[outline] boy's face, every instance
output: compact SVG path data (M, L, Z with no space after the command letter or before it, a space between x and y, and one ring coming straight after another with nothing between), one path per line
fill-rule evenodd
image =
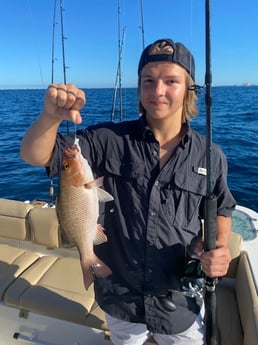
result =
M141 103L146 111L146 119L150 120L151 119L160 120L168 118L176 118L181 121L182 116L183 104L186 91L186 78L187 74L184 68L175 63L167 62L150 62L144 66L141 72L141 78L139 94Z

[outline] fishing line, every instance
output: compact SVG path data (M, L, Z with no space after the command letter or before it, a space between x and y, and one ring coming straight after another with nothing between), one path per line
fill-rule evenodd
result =
M35 46L37 59L38 63L38 65L40 76L41 84L44 89L46 88L45 85L42 71L42 67L39 50L38 43L39 40L34 39L34 35L33 37L34 41L33 45ZM27 7L30 19L30 21L32 24L32 26L33 28L37 26L36 24L35 26L34 18L36 17L33 17L32 11L31 7L30 2L31 1L27 0Z
M39 70L40 72L41 84L44 90L46 88L45 85L43 77L41 59L40 61L40 57L38 45L38 39L37 41L35 40L34 44L36 48L36 52ZM54 183L53 178L50 178L49 197L49 206L52 207L53 207L54 203ZM53 28L52 47L52 73L51 80L53 84L53 82L54 74L53 76L54 70L54 51L54 30ZM34 25L34 18L33 16L31 7L30 2L31 1L27 0L27 6L28 12L30 16L30 20L31 22L33 27L36 27L36 25ZM55 20L55 10L54 12L54 22ZM56 5L56 0L55 1L55 7Z

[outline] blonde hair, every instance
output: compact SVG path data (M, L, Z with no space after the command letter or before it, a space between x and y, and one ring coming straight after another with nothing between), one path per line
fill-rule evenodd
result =
M198 114L198 110L196 105L197 99L196 91L189 88L195 84L189 73L185 70L186 72L186 90L184 99L183 104L182 119L182 123L192 120L190 119ZM173 47L166 42L167 41L164 41L153 44L150 48L148 52L149 55L164 54L169 54L173 53ZM146 111L142 104L140 100L140 93L141 77L141 73L139 74L138 83L138 91L139 107L139 111L142 115L146 115Z

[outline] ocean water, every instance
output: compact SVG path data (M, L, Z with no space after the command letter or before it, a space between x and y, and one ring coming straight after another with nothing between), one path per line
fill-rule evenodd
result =
M229 167L228 184L238 204L252 209L258 212L258 90L258 86L242 87L214 87L212 91L213 103L212 109L213 123L213 141L219 144L227 157ZM22 161L19 157L20 142L26 130L39 114L43 106L45 90L0 90L0 117L1 121L0 134L1 141L0 150L1 165L0 174L0 197L24 201L37 199L49 201L50 181L42 167L33 167ZM82 127L111 119L113 96L113 89L86 89L87 105L82 111L83 120ZM122 89L123 105L123 120L138 118L137 103L137 94L136 89ZM199 95L199 104L200 114L190 122L192 127L205 134L205 117L204 92ZM120 121L118 101L117 101L114 121ZM55 178L54 183L56 192L58 182ZM74 131L74 126L70 123L70 131ZM61 130L66 131L65 123Z

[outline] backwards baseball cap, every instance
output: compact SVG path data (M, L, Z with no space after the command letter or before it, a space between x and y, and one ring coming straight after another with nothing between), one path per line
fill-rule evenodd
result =
M193 80L195 80L195 66L194 59L191 53L182 43L178 42L175 43L172 39L160 39L149 45L143 50L138 66L138 75L140 75L141 70L147 63L152 62L164 61L176 63L185 69L190 75ZM163 43L167 46L172 47L166 52L160 52L157 50L153 51L153 47L159 43Z

